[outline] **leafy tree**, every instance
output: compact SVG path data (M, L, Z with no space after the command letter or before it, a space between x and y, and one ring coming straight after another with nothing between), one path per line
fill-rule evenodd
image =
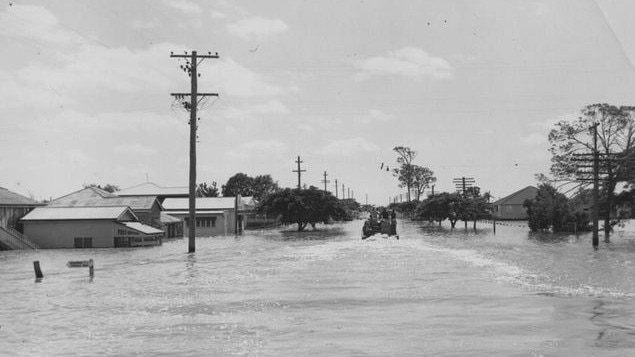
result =
M237 173L228 179L227 183L222 186L222 195L225 197L233 197L238 195L245 196L254 196L254 179L251 177L243 173Z
M582 109L580 117L575 120L558 122L549 134L548 138L551 145L550 150L552 157L551 172L556 179L572 181L576 179L577 164L575 154L589 154L593 152L593 132L589 129L597 122L598 142L598 149L603 158L602 165L605 174L602 180L604 194L603 209L605 236L608 238L612 225L611 216L615 194L615 189L618 183L633 180L632 162L627 159L635 150L635 107L618 107L607 104L592 104Z
M416 192L416 200L419 201L421 196L425 189L429 187L436 182L436 178L432 170L426 167L416 165L412 165L412 170L413 180L412 184Z
M264 175L260 175L256 176L253 180L253 195L256 200L260 200L268 195L273 193L279 191L280 189L277 182L275 182L269 174Z
M401 165L393 170L394 176L398 178L399 183L399 187L406 187L407 191L407 201L411 200L410 194L410 190L414 183L414 172L412 162L416 156L418 154L408 147L401 146L397 146L392 149L398 154L397 163Z
M206 182L200 183L196 188L196 196L199 197L217 197L219 196L219 192L216 181L212 181L212 183L208 185Z
M257 208L258 212L278 216L282 224L298 224L298 231L303 231L309 223L315 229L315 225L320 222L326 222L331 218L337 220L345 218L346 214L346 209L339 200L330 193L312 186L308 189L291 189L287 188L273 193L265 197L259 204Z
M111 193L113 193L120 190L121 189L117 186L112 184L106 184L102 186L102 185L92 183L90 184L83 184L84 188L93 187L95 187Z
M436 221L440 223L446 219L450 219L451 227L454 228L457 220L460 218L457 209L460 204L461 196L457 193L449 193L443 192L435 195L431 195L417 206L416 211L416 217L432 221Z
M568 230L568 223L574 220L573 216L570 212L570 209L567 197L552 186L547 184L543 184L538 186L538 191L534 199L525 201L524 205L527 209L528 219L528 224L531 231L547 231L560 232Z

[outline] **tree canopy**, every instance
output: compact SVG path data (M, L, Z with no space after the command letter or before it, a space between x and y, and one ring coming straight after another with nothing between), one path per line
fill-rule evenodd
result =
M111 193L113 193L120 190L120 189L117 185L109 184L101 185L92 183L90 184L83 184L84 188L93 187L95 187Z
M606 104L593 104L582 108L580 117L574 120L567 120L558 122L548 136L552 158L551 172L556 180L575 181L580 175L578 171L580 158L579 154L585 154L588 159L593 152L594 148L592 127L597 123L598 145L598 150L601 155L602 187L604 198L601 202L603 206L605 235L608 237L612 224L611 219L616 187L619 182L633 181L635 170L633 165L635 154L635 107L617 106Z
M222 195L225 197L231 197L239 195L243 196L253 196L256 200L260 200L269 194L277 191L280 189L278 185L269 174L252 177L242 173L238 173L229 178L226 184L222 186Z
M398 179L399 183L399 187L406 187L407 191L407 201L411 200L410 194L410 190L414 183L414 174L412 162L417 155L416 151L404 146L397 146L392 149L398 154L397 162L400 166L394 169L393 172L394 176Z
M278 216L281 224L297 224L298 231L303 231L309 223L315 229L315 225L320 222L326 222L330 219L339 220L346 218L346 209L340 201L329 192L325 192L313 186L307 189L293 189L287 188L268 195L260 202L257 208L258 212Z
M197 197L217 197L219 196L219 192L216 181L212 181L210 185L205 182L201 183L196 187L196 193Z

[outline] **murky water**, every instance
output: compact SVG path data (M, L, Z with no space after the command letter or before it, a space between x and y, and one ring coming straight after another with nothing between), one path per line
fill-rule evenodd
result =
M189 256L185 239L145 249L44 250L29 252L0 252L0 356L111 356L152 355L175 356L624 356L635 355L635 233L618 234L609 245L602 242L600 250L592 250L589 234L576 237L548 237L528 234L525 228L500 226L494 236L489 226L481 224L478 233L423 227L421 223L400 222L401 240L360 240L361 220L306 233L268 231L250 232L242 236L197 239L197 252ZM66 261L93 258L96 264L94 280L88 277L88 268L66 268ZM45 278L35 283L32 261L39 259Z

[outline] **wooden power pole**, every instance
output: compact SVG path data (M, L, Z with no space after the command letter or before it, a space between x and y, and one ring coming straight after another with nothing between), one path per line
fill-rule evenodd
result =
M296 161L297 165L297 170L292 170L292 172L297 172L298 176L298 181L297 188L300 189L302 188L301 181L301 174L302 172L306 172L306 170L302 170L301 167L301 163L303 163L303 161L301 161L300 156L298 156Z
M330 183L330 180L327 180L327 176L328 176L326 171L324 171L323 175L324 179L322 181L324 184L324 191L326 194L327 190L327 184Z
M594 147L593 152L593 190L592 194L593 200L593 210L592 214L593 224L592 243L593 247L597 249L599 245L599 177L599 153L597 147L597 128L600 123L596 123L596 124L592 126L593 132L593 143Z
M340 198L338 196L338 181L339 180L335 179L335 194L336 198Z
M189 76L191 80L191 89L190 93L171 93L171 95L177 99L183 99L189 96L191 101L182 101L183 105L190 113L190 118L189 122L190 128L190 158L189 181L189 213L188 232L189 236L188 245L188 252L191 253L195 252L196 218L196 161L197 115L197 107L199 103L199 98L219 95L216 93L198 93L198 85L197 81L199 76L197 69L198 62L208 58L219 58L218 53L212 54L209 52L205 55L199 55L196 50L190 53L178 54L171 53L169 57L176 58L186 58L186 65L181 67Z

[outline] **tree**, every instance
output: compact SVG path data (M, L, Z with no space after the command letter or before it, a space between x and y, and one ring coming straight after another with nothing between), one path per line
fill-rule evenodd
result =
M399 183L399 187L406 187L407 191L407 201L410 201L410 190L414 183L414 175L412 162L416 156L418 154L408 147L401 146L397 146L392 149L400 156L397 159L397 163L401 165L393 170L394 176L398 178Z
M269 174L264 175L260 175L256 176L253 180L253 184L252 188L254 193L252 194L256 200L260 200L268 195L273 193L279 191L280 189L277 183L272 178Z
M632 163L627 159L635 150L635 107L618 107L607 104L592 104L582 109L579 119L568 121L560 121L549 134L548 138L551 145L550 150L552 157L551 172L557 180L575 181L578 163L574 154L589 154L593 152L593 132L589 129L597 122L598 144L598 150L602 156L602 166L604 173L602 181L605 200L601 202L603 206L604 226L605 236L608 237L612 226L611 216L615 194L615 189L618 183L633 179Z
M326 222L331 218L337 220L343 219L346 215L346 210L339 200L330 193L313 186L308 189L291 189L287 188L268 195L260 202L257 208L257 212L278 216L282 224L298 224L298 231L303 231L305 227L309 224L314 228L317 223L322 222Z
M416 200L419 201L421 196L425 189L429 187L436 182L436 178L432 170L426 167L416 165L412 165L413 182L413 186L416 192Z
M112 184L106 184L102 186L102 185L92 183L90 184L83 184L84 188L93 187L101 189L110 193L113 193L120 190L121 189L117 186Z
M449 193L443 192L435 195L431 195L417 206L415 216L421 219L426 219L432 221L436 221L440 223L446 219L450 219L451 227L454 228L459 215L456 212L456 207L460 197L458 193Z
M233 197L238 195L245 196L254 196L254 179L251 177L243 173L238 173L233 176L229 178L226 184L222 186L222 195L225 197Z
M216 181L212 181L212 183L208 185L208 184L204 182L199 184L196 189L196 196L199 197L217 197L219 196L219 192Z
M528 225L531 231L547 231L560 232L568 230L568 223L574 220L570 211L567 197L563 194L558 192L556 188L548 184L543 184L538 186L538 191L535 198L531 200L526 200L524 204L527 210L528 218Z

